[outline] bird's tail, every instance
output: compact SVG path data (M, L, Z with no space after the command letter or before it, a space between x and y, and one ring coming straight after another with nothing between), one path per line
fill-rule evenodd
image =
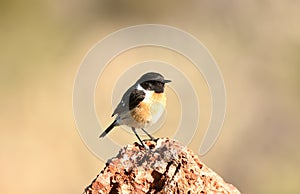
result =
M114 127L120 125L116 122L118 121L116 120L108 127L107 128L99 137L100 138L101 138L108 134Z

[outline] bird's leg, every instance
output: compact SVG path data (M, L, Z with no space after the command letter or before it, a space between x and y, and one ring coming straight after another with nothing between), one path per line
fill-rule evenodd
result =
M153 141L157 138L155 138L146 131L145 129L141 128L142 129L144 133L148 135L148 138L149 136L152 141Z
M146 148L144 144L138 135L135 128L133 127L131 128L134 133L139 140L141 144L144 148Z

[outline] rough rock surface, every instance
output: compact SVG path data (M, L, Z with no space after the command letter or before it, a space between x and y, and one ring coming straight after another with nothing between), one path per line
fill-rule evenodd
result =
M165 138L155 141L145 141L145 144L149 146L149 149L146 149L137 144L124 146L120 151L118 155L107 162L106 166L91 184L85 189L84 194L115 193L148 193L146 194L160 193L241 193L232 185L224 182L224 180L200 161L198 157L189 149L176 141Z

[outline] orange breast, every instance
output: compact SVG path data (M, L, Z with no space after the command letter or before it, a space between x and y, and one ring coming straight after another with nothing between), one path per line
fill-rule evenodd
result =
M131 111L131 115L133 119L139 123L143 123L145 124L151 122L150 105L149 103L141 102L138 106Z
M141 102L136 108L131 111L131 115L134 120L140 123L149 124L155 123L161 116L164 111L165 106L166 102L166 97L164 93L153 93L150 99L147 99Z

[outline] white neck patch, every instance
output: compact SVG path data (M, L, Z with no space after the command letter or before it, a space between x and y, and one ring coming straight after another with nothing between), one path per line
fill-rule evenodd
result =
M137 89L143 91L145 94L145 99L143 100L150 100L152 95L154 92L154 91L145 90L139 83L136 88Z

